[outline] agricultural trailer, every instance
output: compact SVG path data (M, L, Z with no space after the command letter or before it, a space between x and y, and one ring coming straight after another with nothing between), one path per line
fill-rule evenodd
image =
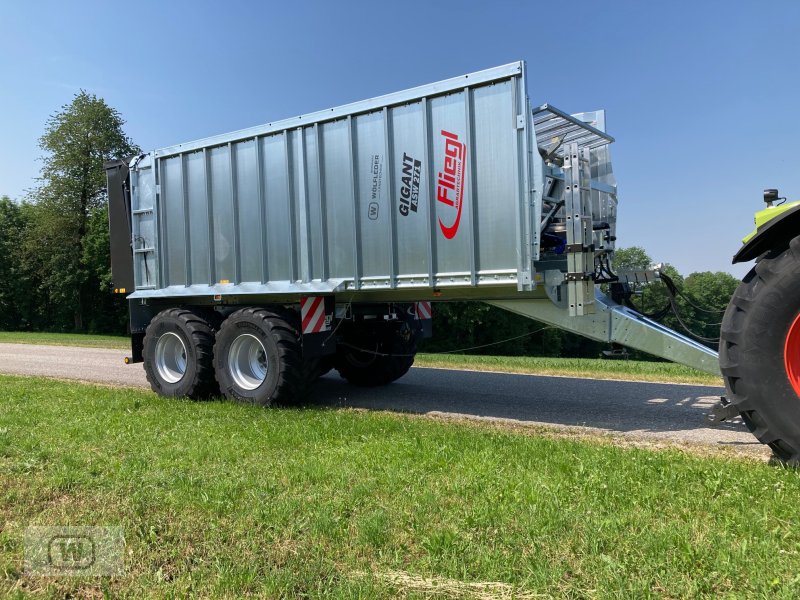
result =
M630 304L631 284L659 278L658 270L624 273L613 270L618 199L603 111L569 114L547 104L532 108L527 95L525 63L516 62L408 90L106 163L114 292L128 296L132 345L129 363L142 362L152 389L161 395L197 398L217 394L265 406L302 400L318 377L333 369L354 385L379 386L397 380L411 368L419 340L432 335L431 317L437 301L480 301L592 339L638 350L718 375L721 361L715 351L640 314ZM724 318L721 363L730 399L720 406L718 419L740 413L753 432L785 458L797 458L800 445L800 327L796 320L800 299L800 277L786 277L800 268L792 236L800 215L794 208L771 207L777 218L763 221L736 259L762 258L740 287Z

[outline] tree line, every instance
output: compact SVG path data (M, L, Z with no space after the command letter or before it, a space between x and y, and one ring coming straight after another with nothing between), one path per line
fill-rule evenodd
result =
M111 293L107 194L103 163L107 160L135 155L141 151L123 131L124 121L119 113L95 95L82 91L50 118L38 143L43 152L41 172L35 186L19 201L0 197L0 329L126 334L128 308L124 299ZM596 356L608 347L478 302L436 303L434 310L434 338L425 342L424 350L432 352L466 349L477 354L563 356ZM656 314L664 324L679 331L688 330L712 347L718 334L722 313L739 281L726 272L697 272L684 277L668 264L664 269L674 283L677 294L670 306L669 289L659 282L634 287L631 303L642 312ZM617 250L614 263L616 269L647 269L653 261L641 247Z

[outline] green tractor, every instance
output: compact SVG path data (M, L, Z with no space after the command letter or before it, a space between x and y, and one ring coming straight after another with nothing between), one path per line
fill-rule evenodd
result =
M800 234L800 202L785 202L776 189L768 189L763 193L767 208L755 214L756 229L744 238L742 247L733 258L734 263L756 260L755 264L737 288L722 321L719 352L720 364L731 409L739 414L753 434L763 443L769 445L779 457L793 464L800 464Z

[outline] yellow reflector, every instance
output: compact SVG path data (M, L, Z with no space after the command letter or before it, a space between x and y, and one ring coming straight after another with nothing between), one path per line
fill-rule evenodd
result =
M223 279L218 283L223 284L229 284L230 282L230 281L226 279Z

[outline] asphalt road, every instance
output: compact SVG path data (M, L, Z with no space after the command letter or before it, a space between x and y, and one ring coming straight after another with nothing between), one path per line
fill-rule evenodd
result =
M414 368L408 375L391 385L380 388L360 388L347 384L333 372L320 380L314 392L314 402L322 405L506 420L560 427L587 427L591 431L604 432L646 440L692 443L735 448L740 451L768 456L768 450L757 442L739 419L711 428L705 422L705 416L723 391L720 387L630 382L418 368ZM141 365L124 365L125 351L100 349L16 344L0 344L0 372L5 373L41 376L141 387L148 387Z

